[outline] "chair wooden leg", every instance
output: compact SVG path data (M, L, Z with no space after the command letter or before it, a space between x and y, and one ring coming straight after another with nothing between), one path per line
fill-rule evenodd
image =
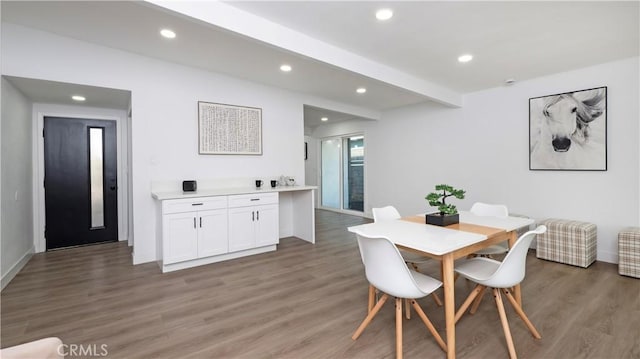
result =
M447 351L447 347L445 343L433 325L415 299L410 302L419 316L420 317L436 340L439 345L446 353Z
M455 314L455 319L454 319L456 323L464 314L464 313L469 306L480 292L484 291L485 286L478 284L471 292L467 298Z
M485 291L486 287L483 287L481 291L476 298L473 303L469 312L471 314L475 314L484 296Z
M397 359L402 359L402 319L403 321L402 314L402 298L396 298L396 341L396 354Z
M372 310L375 304L375 296L376 288L372 285L370 283L369 287L368 306L368 312L369 314Z
M440 298L436 292L432 292L431 295L431 296L436 304L437 306L442 307L443 305L443 304Z
M378 312L384 304L388 298L388 296L385 292L381 298L376 304L370 313L368 313L368 314L352 336L352 339L355 340L361 335L364 330L369 324L373 318Z
M406 319L410 320L410 312L409 299L404 299L405 313Z
M510 292L506 289L502 289L512 306L528 328L533 336L538 339L541 339L541 336L537 330L528 318L521 307L516 301Z
M504 308L503 302L501 297L500 290L494 288L493 293L498 311L499 313L505 336L510 356L512 359L516 359L517 357L515 349L508 322Z

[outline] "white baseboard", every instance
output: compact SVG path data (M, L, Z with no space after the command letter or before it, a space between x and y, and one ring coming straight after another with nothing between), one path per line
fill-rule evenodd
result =
M35 247L32 245L30 249L15 263L7 273L2 276L1 281L1 285L0 290L3 290L9 283L18 273L26 264L35 252Z
M160 260L158 263L163 273L189 268L202 265L209 264L252 255L260 254L272 251L276 251L277 247L276 244L272 245L235 252L219 255L191 260L175 263L165 264Z

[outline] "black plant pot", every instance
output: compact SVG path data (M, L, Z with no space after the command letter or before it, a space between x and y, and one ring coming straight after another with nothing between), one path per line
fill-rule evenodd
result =
M426 224L430 224L440 226L447 226L453 224L459 223L459 215L458 213L451 215L442 215L438 213L425 214L426 220Z

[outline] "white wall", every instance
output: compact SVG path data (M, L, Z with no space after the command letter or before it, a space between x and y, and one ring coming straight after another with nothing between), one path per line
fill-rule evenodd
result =
M165 181L178 183L184 179L208 180L230 178L276 178L282 175L294 176L300 183L304 183L303 134L303 103L320 103L321 100L279 89L214 73L203 71L67 38L3 22L1 49L1 73L9 75L129 90L132 94L131 146L134 264L156 260L155 223L155 206L150 194L152 182ZM263 156L214 156L198 155L197 101L215 102L263 108ZM53 53L57 56L42 56Z
M305 136L304 139L307 144L307 159L305 162L305 184L312 186L319 186L319 162L318 162L320 158L318 154L319 152L319 143L318 139L309 136ZM314 192L315 196L314 201L316 207L320 206L318 200L319 189Z
M447 183L467 190L467 198L456 202L459 208L469 208L474 201L508 204L511 212L527 214L538 219L554 217L592 222L598 225L598 260L617 263L617 232L624 226L638 226L640 221L639 192L640 173L639 123L640 113L638 108L640 67L637 57L522 82L510 87L502 87L465 95L465 106L460 109L445 108L437 105L419 105L386 112L378 123L356 122L320 127L312 135L317 138L360 131L365 132L367 177L366 188L368 201L366 211L373 207L393 204L403 213L416 213L430 210L423 197L438 183ZM608 86L608 154L608 170L604 172L532 171L528 170L528 98L600 86Z
M0 236L1 258L0 272L2 276L2 289L9 282L28 260L33 252L32 209L32 170L31 165L32 141L31 104L25 96L3 77L1 81L1 91L2 95L1 104L1 162L2 166L0 188L1 195L0 199L1 207L0 222L2 223Z

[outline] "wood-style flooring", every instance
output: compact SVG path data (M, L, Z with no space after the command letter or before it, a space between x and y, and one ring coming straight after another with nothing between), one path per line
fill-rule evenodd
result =
M107 345L108 358L392 358L396 355L393 302L386 305L356 342L350 337L366 314L367 286L354 235L347 232L345 227L369 221L362 218L317 210L316 223L317 244L313 245L295 238L282 238L277 251L170 273L162 274L155 263L132 266L130 248L124 243L115 243L37 254L1 293L1 346L5 347L49 336L59 336L66 344ZM542 340L535 340L509 306L507 311L517 352L521 358L640 358L640 280L619 276L616 265L598 262L586 269L540 260L530 251L526 278L522 285L525 311L542 335ZM463 317L457 327L457 358L508 358L508 353L493 298L486 295L477 313ZM415 313L410 320L404 322L404 358L441 358L445 356ZM428 296L420 304L440 332L444 336L444 313ZM456 304L460 305L471 287L464 279L456 282ZM434 276L440 275L437 262L422 265L421 271Z

